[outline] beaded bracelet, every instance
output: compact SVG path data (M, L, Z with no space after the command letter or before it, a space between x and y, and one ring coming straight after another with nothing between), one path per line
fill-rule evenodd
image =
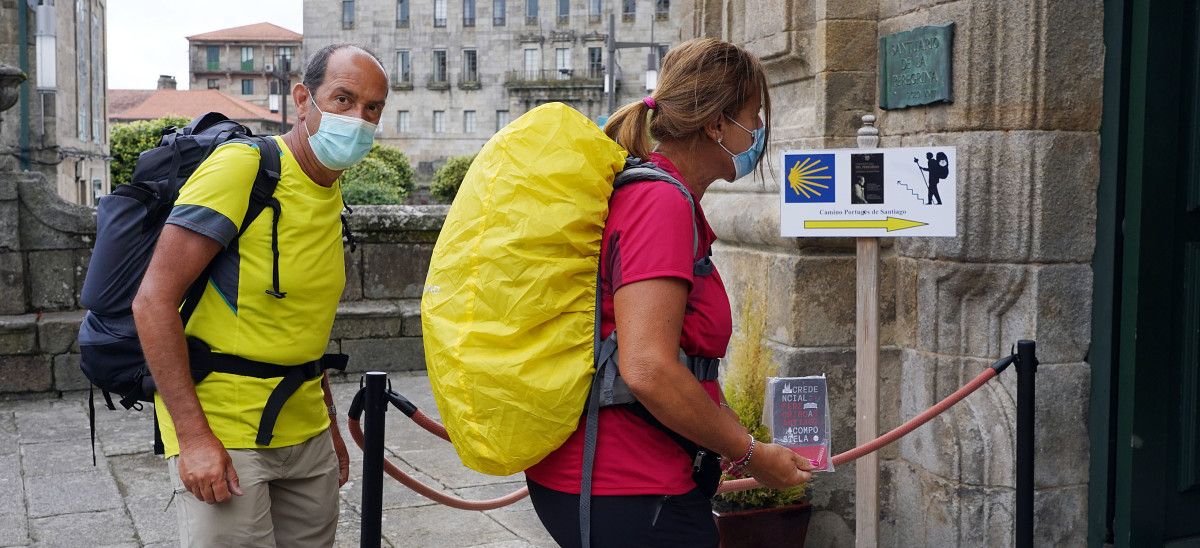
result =
M725 473L732 475L740 474L750 463L755 448L756 442L754 436L747 434L750 438L750 445L745 455L734 461L727 463L722 467Z

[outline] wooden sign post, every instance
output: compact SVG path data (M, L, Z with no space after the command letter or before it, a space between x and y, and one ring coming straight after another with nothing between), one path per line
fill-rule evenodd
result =
M862 445L876 439L878 431L879 292L880 239L876 237L861 237L857 239L856 292L856 445ZM878 485L879 471L877 453L873 452L856 461L856 546L860 548L873 548L877 546L879 514ZM877 148L879 141L879 131L874 125L876 119L875 115L863 115L863 125L858 131L857 143L860 148Z
M854 237L857 243L856 310L856 445L874 440L878 434L880 237L956 237L956 178L957 152L955 147L937 146L878 148L879 138L875 115L866 115L858 132L858 149L784 150L781 156L783 171L780 190L780 228L782 237ZM879 481L878 457L872 453L856 461L856 546L867 548L877 547L879 515L878 487Z

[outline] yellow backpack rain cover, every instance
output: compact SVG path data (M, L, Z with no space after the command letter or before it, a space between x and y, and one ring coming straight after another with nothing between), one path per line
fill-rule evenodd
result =
M474 159L450 209L433 252L421 306L426 365L440 415L463 463L476 471L504 476L529 468L562 444L578 427L594 369L594 347L597 334L597 278L602 236L615 175L624 167L626 152L583 114L561 103L548 103L529 111L493 136Z

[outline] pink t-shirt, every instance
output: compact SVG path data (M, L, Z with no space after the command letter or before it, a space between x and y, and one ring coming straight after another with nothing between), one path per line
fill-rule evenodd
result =
M601 335L606 338L615 328L613 293L622 286L647 279L670 277L688 281L690 288L679 346L690 356L724 357L732 330L729 300L721 279L715 269L710 276L692 276L693 263L705 255L716 238L697 203L696 218L700 241L696 255L692 254L694 235L688 201L673 184L656 181L633 182L617 190L611 199L609 216L603 235L601 262ZM594 495L684 494L695 487L691 474L692 459L666 433L619 406L600 410L593 488ZM526 472L528 479L555 490L577 494L580 490L585 421L581 420L578 428L564 444ZM683 178L670 161L656 152L649 159L682 183ZM712 401L697 403L717 405L719 388L717 381L702 382Z

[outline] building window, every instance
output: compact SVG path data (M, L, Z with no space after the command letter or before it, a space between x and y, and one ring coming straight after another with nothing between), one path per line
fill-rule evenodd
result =
M345 30L353 29L355 20L355 0L342 0L342 29Z
M656 0L655 15L657 20L668 20L669 16L670 0Z
M604 73L603 55L603 51L601 47L588 47L588 77L593 79L602 77Z
M207 81L207 89L219 89L219 84L218 79L213 78L209 78Z
M290 60L293 59L293 48L289 46L282 46L277 49L279 60L281 65L284 65L284 60L289 61L288 65L290 66Z
M207 70L216 71L220 69L219 62L220 51L218 46L206 46Z
M250 71L254 69L254 51L253 47L245 46L240 48L241 50L241 70L246 71Z
M597 23L601 22L602 12L602 0L588 0L588 7L589 5L588 13L589 23Z
M526 0L526 5L525 16L527 25L538 25L538 10L539 12L538 0Z
M92 134L94 142L103 143L106 139L107 132L105 127L106 115L104 110L105 84L103 69L104 65L104 58L103 15L100 10L91 10L91 37L88 50L91 56L91 102ZM81 50L78 55L84 56L88 55Z
M557 0L557 23L560 25L565 25L569 23L570 9L570 0Z
M538 78L540 65L539 50L534 48L526 48L524 51L524 72L527 80L534 80Z
M472 110L466 110L463 112L464 118L463 117L464 127L464 133L472 134L477 130L476 125L476 111Z
M435 110L433 112L433 133L445 133L445 111Z
M446 27L446 15L447 13L446 0L434 0L434 14L433 27Z
M476 0L463 0L463 27L474 27L476 18Z
M493 17L493 26L506 26L506 0L493 0L493 5L492 9Z
M398 111L397 122L397 133L406 133L410 132L410 112L406 110Z
M411 54L409 50L399 50L397 53L397 66L396 79L399 84L411 84L412 77Z
M253 95L254 91L254 79L241 79L241 91L242 95Z
M570 48L556 48L555 53L555 66L558 80L567 79L571 77L571 65Z
M499 131L506 126L509 122L509 110L496 110L496 122L495 131Z
M478 58L477 51L473 49L465 49L463 52L463 75L462 77L464 82L479 82L478 65Z
M433 50L434 60L433 82L439 83L443 83L447 82L447 54L445 50Z
M409 0L397 0L396 9L396 28L408 28L410 20L409 15Z
M636 0L622 0L623 7L622 10L622 18L623 22L631 22L635 21L636 9Z
M91 97L90 72L91 64L89 60L89 56L85 54L89 40L89 0L76 0L76 44L77 94L76 101L78 139L85 142L91 139L91 127L90 111Z

